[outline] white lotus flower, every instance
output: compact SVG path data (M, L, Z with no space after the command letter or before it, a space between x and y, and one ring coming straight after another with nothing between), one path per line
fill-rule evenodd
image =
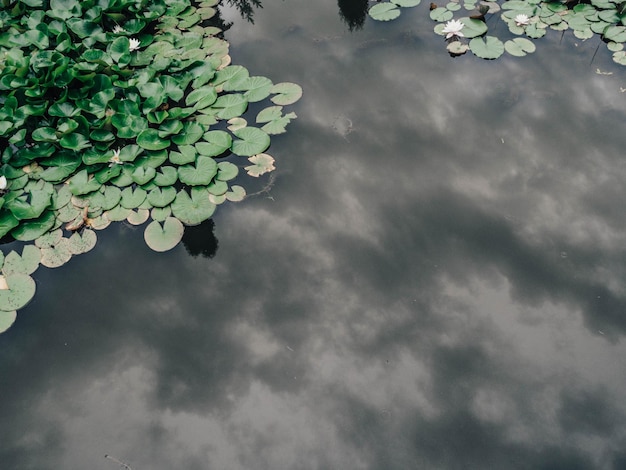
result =
M139 49L140 47L140 40L133 38L132 38L128 41L130 41L130 45L129 50L131 52Z
M110 164L110 166L112 166L116 164L123 164L123 163L120 159L119 154L120 156L120 148L113 150L113 155L111 159L109 160Z
M445 25L445 26L441 32L446 33L446 39L454 37L465 37L461 31L465 25L461 21L457 20L449 20Z
M524 14L519 14L515 16L514 20L517 26L524 26L529 24L530 20L528 16Z
M124 31L124 30L121 26L117 25L113 28L112 32L116 34L123 33Z
M3 175L1 176L0 177L0 190L5 190L7 187L7 180L5 176Z

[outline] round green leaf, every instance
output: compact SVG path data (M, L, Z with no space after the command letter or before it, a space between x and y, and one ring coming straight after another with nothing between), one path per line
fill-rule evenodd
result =
M467 17L460 18L460 20L464 25L462 32L465 38L475 38L484 34L489 30L485 22Z
M69 248L68 239L62 238L58 243L53 246L44 248L41 249L41 264L47 267L52 268L60 267L71 260L72 254Z
M484 59L495 59L501 56L505 52L504 44L497 37L487 36L484 38L475 38L470 41L469 46L471 51L477 56Z
M261 153L268 149L270 144L270 138L268 134L258 128L250 127L245 127L234 132L234 135L240 139L233 141L231 148L236 155L243 156L250 156Z
M514 56L521 57L533 52L537 49L536 48L533 42L527 39L523 38L516 38L511 40L506 41L504 45L506 51L510 54Z
M179 178L182 183L194 186L207 186L212 180L217 173L217 164L213 158L201 156L197 158L196 165L187 165L179 167L178 172Z
M165 149L169 147L170 143L169 139L164 139L159 137L159 133L157 129L148 128L150 129L145 129L140 132L137 137L137 144L141 147L148 150L160 150Z
M0 311L9 312L22 308L28 304L35 294L36 288L35 282L29 275L23 274L13 274L4 278L9 289L0 289Z
M400 15L400 11L395 3L388 2L383 3L378 3L371 7L368 12L370 16L375 20L382 21L388 21L392 20L396 18Z
M74 255L85 253L89 251L94 248L97 242L97 236L93 230L83 230L82 234L76 232L69 238L67 243L69 251Z
M173 217L167 217L163 223L153 220L146 228L144 232L144 238L148 246L155 251L160 252L165 252L175 247L181 241L184 231L184 226L179 220Z
M212 157L221 155L222 154L229 149L232 144L232 138L230 134L221 130L215 130L204 133L203 140L195 144L196 151L201 155Z
M175 188L171 187L165 187L163 188L155 188L148 192L147 199L151 206L160 208L164 207L168 205L174 200L176 196L176 192Z
M271 93L277 94L271 98L272 102L277 105L283 105L281 106L292 104L296 102L301 98L303 93L302 88L298 85L294 83L287 82L283 82L272 86Z
M191 188L191 196L184 190L179 191L175 199L171 204L171 208L174 216L186 225L191 226L197 225L210 218L213 214L215 210L215 204L210 201L208 191L203 188Z

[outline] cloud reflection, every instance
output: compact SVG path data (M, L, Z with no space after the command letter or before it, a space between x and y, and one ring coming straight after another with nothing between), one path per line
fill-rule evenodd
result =
M254 73L299 82L306 89L293 129L275 139L270 152L278 159L278 176L269 198L261 196L219 209L213 219L220 249L212 259L188 256L184 246L156 256L145 247L140 230L123 226L103 233L96 249L56 271L37 271L38 293L33 304L19 313L18 324L0 338L0 461L11 469L113 468L103 455L110 454L136 469L285 468L403 469L407 468L620 469L624 462L624 331L623 250L625 217L613 204L624 197L623 136L614 127L624 115L615 86L618 78L598 79L582 54L558 55L559 41L547 39L535 59L482 62L470 58L448 59L424 20L418 32L407 31L410 14L394 25L374 25L347 37L332 8L290 2L257 10L255 29L235 24L229 33L237 57ZM349 116L355 127L348 140L331 126L336 115ZM286 57L279 41L289 33L295 53ZM340 38L314 42L320 35Z

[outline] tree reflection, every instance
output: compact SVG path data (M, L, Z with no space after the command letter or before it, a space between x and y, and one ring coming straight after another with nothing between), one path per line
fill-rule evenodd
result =
M361 29L365 21L367 13L368 0L338 0L339 12L341 18L348 26L350 31Z
M214 223L212 219L210 219L198 225L186 227L182 238L182 242L189 254L194 257L200 255L206 258L212 258L216 253L218 246L218 241L214 234Z

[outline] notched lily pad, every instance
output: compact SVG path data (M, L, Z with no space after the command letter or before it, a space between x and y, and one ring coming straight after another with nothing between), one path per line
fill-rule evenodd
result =
M181 241L184 231L184 225L177 219L173 217L167 217L163 223L153 220L146 228L144 232L144 238L148 246L155 251L160 252L164 252L172 249Z
M0 289L0 310L7 312L18 310L27 305L34 296L36 289L35 281L29 275L16 273L9 276L3 276L2 289ZM8 322L7 318L4 323Z

